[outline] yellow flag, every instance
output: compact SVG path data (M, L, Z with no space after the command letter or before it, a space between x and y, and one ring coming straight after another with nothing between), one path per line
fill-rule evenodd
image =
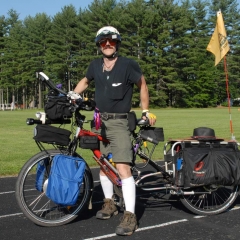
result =
M215 55L215 67L227 53L230 49L229 44L228 42L225 28L221 11L218 11L217 14L217 21L215 29L210 41L207 47L207 50L211 52Z

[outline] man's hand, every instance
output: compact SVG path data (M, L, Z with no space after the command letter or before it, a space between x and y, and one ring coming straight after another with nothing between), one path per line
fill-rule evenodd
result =
M81 95L73 91L69 91L67 95L67 96L73 100L80 99L82 99L82 97L80 96Z
M156 119L156 115L154 115L154 114L149 112L149 110L143 110L142 113L142 118L146 120L147 118L149 121L150 125L154 125L156 121L157 117Z

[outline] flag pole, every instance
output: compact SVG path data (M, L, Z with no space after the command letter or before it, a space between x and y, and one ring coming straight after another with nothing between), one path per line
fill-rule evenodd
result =
M224 57L224 68L226 80L226 88L227 94L228 104L228 108L230 120L230 126L231 136L232 140L235 140L235 136L233 134L233 128L232 121L230 101L229 85L228 76L227 63L226 54Z
M230 117L230 129L232 136L232 140L236 140L233 134L232 120L230 106L230 97L229 90L227 65L226 56L227 53L230 49L224 24L223 17L220 9L217 13L217 19L216 26L213 33L209 43L207 47L207 50L211 52L215 55L215 66L220 62L223 57L224 59L224 67L226 79L226 86L228 105L228 109Z

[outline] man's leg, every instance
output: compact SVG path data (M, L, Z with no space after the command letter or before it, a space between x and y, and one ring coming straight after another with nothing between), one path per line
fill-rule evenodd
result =
M113 194L113 184L106 175L104 175L101 171L99 175L100 179L100 182L103 190L104 196L105 198L110 199L112 198Z
M104 200L104 205L102 206L102 210L98 211L96 215L96 218L101 219L108 219L112 217L110 216L116 215L118 214L118 210L112 199L113 193L113 185L111 181L108 178L101 170L100 172L100 180L104 195L105 199Z
M134 178L133 178L129 164L123 163L117 163L117 169L119 174L122 181L122 188L123 196L125 204L125 210L124 215L120 224L116 229L116 234L121 235L131 235L137 228L137 221L135 213L136 194L136 190Z

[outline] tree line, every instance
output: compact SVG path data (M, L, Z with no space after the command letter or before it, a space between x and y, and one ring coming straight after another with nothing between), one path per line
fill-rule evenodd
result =
M0 16L0 90L2 90L2 98L7 102L12 102L13 98L20 104L27 108L29 102L35 101L41 108L42 104L41 92L46 93L46 89L39 82L36 73L43 70L56 84L61 82L66 91L72 90L79 80L83 78L90 62L97 57L102 56L94 41L97 30L106 25L111 25L117 28L121 34L122 40L120 55L135 59L140 65L147 82L149 89L151 107L211 107L224 102L227 97L226 90L226 78L223 62L214 67L214 55L206 50L216 24L216 13L221 9L230 46L230 50L227 56L227 65L230 96L234 99L240 97L240 20L239 7L236 0L185 0L177 2L173 0L133 0L129 1L121 0L95 0L85 9L77 9L72 5L65 6L55 16L49 16L44 13L38 13L34 17L28 16L23 20L19 20L19 14L14 9L10 9L7 16ZM133 99L133 107L139 106L139 96L135 88ZM93 83L84 94L89 97L93 97L94 85Z

